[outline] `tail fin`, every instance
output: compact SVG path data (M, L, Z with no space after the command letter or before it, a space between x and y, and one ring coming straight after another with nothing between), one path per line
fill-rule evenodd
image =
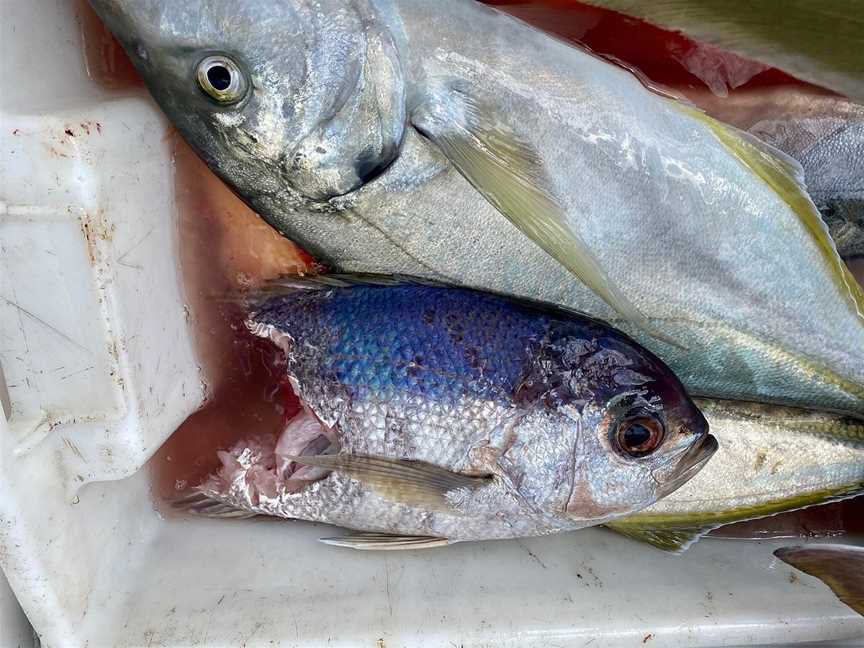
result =
M785 547L775 550L774 555L779 559L797 569L822 580L834 593L838 599L859 614L864 616L864 547L834 544L820 544L818 545Z

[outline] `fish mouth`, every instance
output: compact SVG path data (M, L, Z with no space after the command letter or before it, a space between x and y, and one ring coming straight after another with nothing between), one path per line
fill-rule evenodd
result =
M718 440L712 434L706 434L701 441L693 445L678 461L670 479L666 480L660 480L660 497L664 497L675 491L698 473L719 448Z

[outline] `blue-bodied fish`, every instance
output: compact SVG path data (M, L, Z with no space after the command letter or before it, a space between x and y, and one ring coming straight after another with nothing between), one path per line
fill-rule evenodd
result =
M610 326L570 312L465 289L370 278L364 284L345 276L284 283L256 307L248 325L254 333L270 338L285 351L288 376L305 408L273 445L250 439L221 454L223 469L180 505L201 513L231 517L251 513L324 522L364 532L332 540L334 544L364 548L411 548L463 541L540 535L600 524L647 506L678 488L699 471L718 447L702 416L677 379L659 359Z
M784 154L677 101L648 89L633 73L471 0L204 0L197 2L91 0L98 13L121 41L159 105L206 162L279 231L337 270L415 275L564 305L622 326L665 359L691 392L709 396L829 408L864 416L864 295L845 267L803 186L799 166Z

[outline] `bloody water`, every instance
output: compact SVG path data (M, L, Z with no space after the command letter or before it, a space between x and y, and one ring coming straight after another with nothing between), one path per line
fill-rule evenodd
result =
M122 47L104 25L86 0L73 0L76 19L79 25L82 38L84 65L90 78L106 88L118 91L143 87L143 83L130 60L126 55Z
M262 221L213 175L177 134L170 130L165 135L174 143L180 258L202 376L210 392L206 404L182 424L149 463L156 494L166 499L199 482L219 466L216 452L250 436L275 436L300 405L283 378L281 357L272 345L250 335L243 325L243 310L229 296L279 275L315 271L313 260ZM688 71L680 60L694 43L681 35L669 33L636 20L569 0L486 0L491 4L550 32L637 67L650 80L680 92L711 113L744 127L755 118L753 106L758 104L763 113L782 108L790 94L820 96L831 93L796 80L774 69L760 72L722 98L712 95L701 78ZM726 537L784 537L833 535L847 531L864 533L864 496L852 500L725 527L714 533ZM118 92L144 92L142 83L126 55L84 0L76 0L88 73L102 85ZM864 277L863 262L858 277Z
M704 93L706 86L702 79L688 70L682 62L699 46L682 34L661 29L641 20L572 0L481 0L486 4L494 6L552 34L587 47L598 54L613 58L630 65L652 81L670 87L697 101ZM739 87L745 89L792 84L808 85L778 70L769 68L759 73Z
M206 166L179 136L173 133L176 195L178 214L180 259L191 320L194 324L199 362L209 393L208 403L187 420L163 446L151 462L156 489L161 495L170 497L190 484L197 484L219 465L215 450L225 448L244 437L276 435L299 408L296 398L284 380L284 362L273 344L249 334L244 324L244 308L230 296L282 275L307 273L313 270L313 261L292 243L278 234L239 200Z

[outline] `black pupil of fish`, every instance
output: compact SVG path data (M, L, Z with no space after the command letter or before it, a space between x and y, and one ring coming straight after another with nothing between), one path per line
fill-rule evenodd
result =
M652 433L646 426L636 423L624 431L624 442L625 448L631 450L640 449L648 443L652 437Z
M224 91L230 86L231 80L231 73L228 68L222 65L214 65L207 70L207 78L213 88L219 91Z

